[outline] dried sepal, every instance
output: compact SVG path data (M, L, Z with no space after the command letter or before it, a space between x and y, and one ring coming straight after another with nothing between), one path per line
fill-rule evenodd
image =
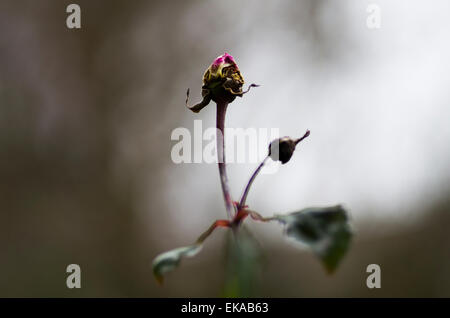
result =
M198 112L209 104L211 100L211 95L208 89L202 89L202 94L203 98L202 101L192 106L189 106L188 101L189 103L189 95L190 91L188 88L187 92L186 101L186 107L192 111L196 113L198 113Z

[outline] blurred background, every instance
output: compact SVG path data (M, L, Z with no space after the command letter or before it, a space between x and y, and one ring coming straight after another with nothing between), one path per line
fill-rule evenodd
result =
M248 270L253 279L245 295L272 297L450 297L450 124L450 41L449 1L343 1L321 0L285 1L116 1L75 1L81 8L81 30L66 28L66 6L74 1L0 0L0 297L216 297L228 295L230 263L225 230L217 229L198 256L187 260L159 286L152 276L151 261L158 253L193 242L215 219L226 217L216 164L175 164L171 159L171 132L179 126L193 130L193 121L201 118L204 128L215 126L215 108L212 104L196 115L184 107L186 88L191 88L191 100L199 99L203 72L216 56L229 52L235 58L247 83L262 84L230 105L226 125L237 128L278 128L281 135L300 136L309 128L312 135L303 142L291 161L275 174L263 174L255 181L247 203L262 215L291 212L305 207L343 204L350 212L356 238L336 274L329 276L314 256L285 242L280 225L245 222L262 249L256 265ZM229 164L230 184L234 198L239 195L256 164ZM82 289L66 288L66 266L73 263L81 265ZM366 267L370 264L381 265L381 289L366 288ZM374 2L381 10L380 29L367 28L367 6Z

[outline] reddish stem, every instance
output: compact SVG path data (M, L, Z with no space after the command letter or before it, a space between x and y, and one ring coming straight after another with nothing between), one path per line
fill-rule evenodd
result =
M225 150L225 118L228 102L217 102L217 119L216 126L219 131L217 135L217 146L218 164L221 183L224 198L227 214L230 220L233 218L233 213L234 209L230 192L228 184L228 179L226 171Z
M238 227L242 222L248 215L249 213L244 209L239 209L231 223L231 227L234 228Z
M218 227L229 227L231 226L229 221L227 220L216 220L208 229L208 230L203 233L197 240L196 243L199 244L203 243L204 240Z

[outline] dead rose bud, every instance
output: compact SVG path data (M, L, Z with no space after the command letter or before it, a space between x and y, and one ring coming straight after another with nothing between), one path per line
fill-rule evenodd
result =
M293 139L289 137L283 137L275 140L270 143L269 148L269 155L273 161L279 161L283 164L287 163L291 158L295 150L297 144L304 139L310 135L310 131L308 129L304 136L298 139Z
M228 103L232 103L237 96L241 97L248 92L250 88L260 86L252 83L246 91L242 91L244 80L239 69L232 56L226 53L216 58L209 68L205 72L203 78L202 94L203 100L199 103L193 106L188 106L189 88L187 91L186 106L194 112L198 112L209 104L211 100L217 103L225 102Z

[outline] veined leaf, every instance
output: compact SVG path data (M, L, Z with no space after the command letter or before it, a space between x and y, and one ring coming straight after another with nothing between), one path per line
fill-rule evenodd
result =
M328 271L333 272L336 268L348 249L352 236L352 232L348 220L347 211L339 205L337 206L322 208L309 208L286 215L277 215L273 218L285 224L285 234L309 246L312 250L321 260Z
M192 257L199 253L202 248L202 244L197 243L189 246L177 248L163 253L159 255L154 259L153 264L153 272L155 276L159 283L163 283L163 275L173 270L178 266L180 262L183 257Z

